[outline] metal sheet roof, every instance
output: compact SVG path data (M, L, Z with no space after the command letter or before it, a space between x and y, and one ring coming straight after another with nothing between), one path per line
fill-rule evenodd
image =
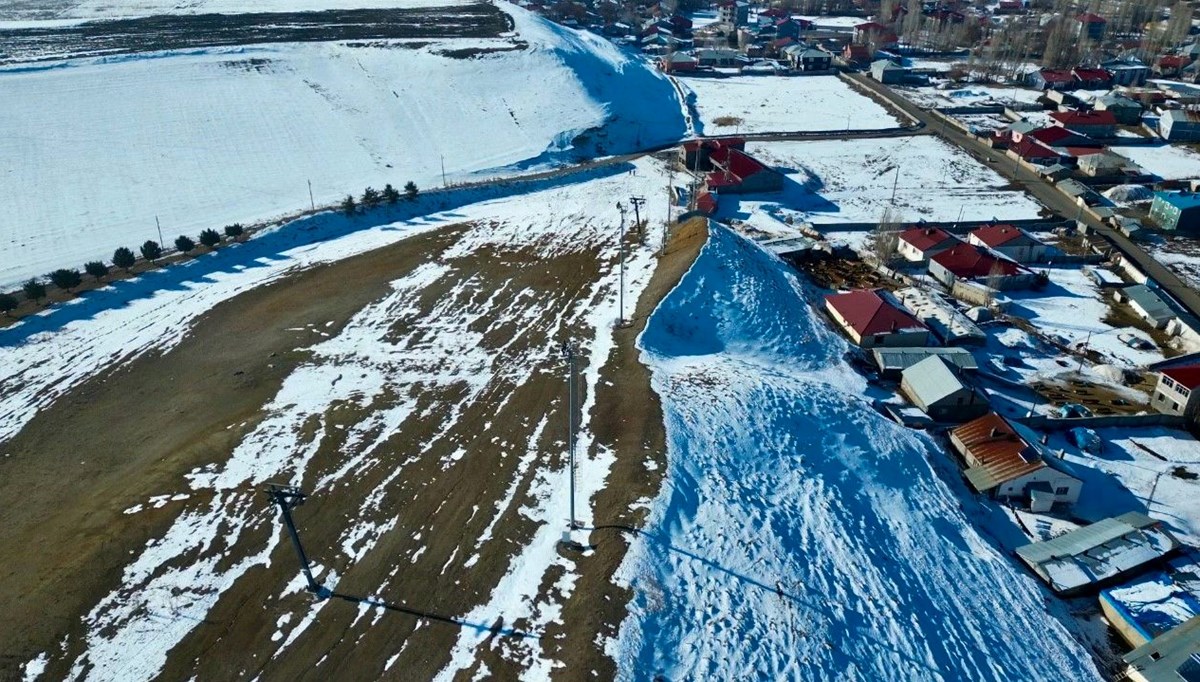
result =
M878 347L873 350L874 359L878 367L882 370L894 370L901 371L931 356L939 356L949 363L961 369L968 370L978 370L978 364L973 354L966 349L958 347Z
M1158 525L1158 521L1141 512L1128 512L1118 516L1102 520L1067 533L1048 541L1032 543L1016 549L1017 554L1028 562L1040 564L1052 559L1082 555L1093 549L1129 534L1136 530Z
M983 492L1046 466L1037 449L1021 438L1008 422L995 413L990 413L954 429L951 434L965 449L964 456L969 463L975 462L966 472L967 478L978 491Z
M926 358L902 371L902 377L916 403L926 406L934 404L968 387L941 357L935 355Z
M1126 663L1140 671L1144 679L1153 680L1164 680L1177 679L1189 681L1196 678L1185 677L1184 673L1190 673L1191 667L1189 663L1200 650L1200 616L1195 616L1181 625L1126 654L1123 659Z

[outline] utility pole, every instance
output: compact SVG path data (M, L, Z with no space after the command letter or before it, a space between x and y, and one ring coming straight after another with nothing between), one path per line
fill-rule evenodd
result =
M447 183L446 178L444 162L444 155L439 155L440 159L441 167L441 174L443 182L443 188L447 187Z
M315 201L313 195L311 180L309 179L307 182L308 186L308 190L310 197L310 205L313 211L315 211Z
M621 216L620 222L619 243L619 314L617 326L625 326L624 309L625 264L625 207L618 201L617 206Z
M564 536L564 540L569 540L569 532L578 528L575 510L575 455L576 439L575 404L577 365L577 350L573 343L563 342L561 351L567 364L568 413L568 459L569 481L569 520L568 531Z
M159 217L156 215L155 217L157 230L159 239L159 243L160 247L165 247Z
M644 239L645 233L640 220L640 206L644 204L646 201L645 197L635 196L630 198L630 201L634 207L635 211L635 223L639 236Z
M291 539L294 548L297 554L307 582L307 591L316 594L320 594L320 587L315 580L312 574L309 560L303 549L299 536L291 515L291 510L303 503L307 495L295 487L269 483L265 492L280 509L282 519Z
M896 171L890 203L894 206L895 204L895 198L898 185L898 181L900 172L900 166L897 164Z

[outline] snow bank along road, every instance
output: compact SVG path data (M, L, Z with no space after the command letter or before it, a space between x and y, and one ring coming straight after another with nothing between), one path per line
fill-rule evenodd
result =
M666 482L620 571L636 595L613 651L625 680L661 673L668 679L1055 680L1100 679L1088 655L1058 620L1069 618L1061 604L1045 602L1039 586L972 524L988 524L987 513L967 495L952 466L928 439L882 418L866 403L864 380L841 359L847 347L812 310L816 297L782 263L731 232L717 228L688 274L654 313L640 342L666 415L669 461Z

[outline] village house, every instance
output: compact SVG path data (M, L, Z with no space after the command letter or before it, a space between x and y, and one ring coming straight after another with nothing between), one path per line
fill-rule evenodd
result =
M901 304L919 320L927 326L940 342L948 346L959 344L986 344L986 336L980 328L942 296L932 291L928 291L915 287L908 287L897 290L894 295Z
M1078 111L1053 112L1049 115L1056 125L1095 138L1102 138L1111 137L1115 132L1117 122L1112 112L1108 111L1090 111L1086 112Z
M1068 70L1041 69L1029 73L1026 77L1028 85L1036 90L1067 90L1073 88L1076 82L1073 74Z
M1077 33L1080 38L1096 41L1102 41L1105 34L1107 22L1103 17L1090 12L1086 12L1076 16L1077 28Z
M1154 73L1161 77L1166 77L1166 78L1179 76L1182 70L1191 63L1190 59L1181 55L1164 55L1157 60L1153 69Z
M938 227L930 227L916 226L899 233L897 249L900 256L911 262L927 262L930 257L962 243L959 238Z
M1069 157L1032 137L1026 136L1019 141L1013 141L1006 153L1011 157L1022 160L1030 164L1045 166L1050 166L1070 161Z
M1132 311L1147 324L1156 329L1163 329L1173 320L1178 317L1177 313L1153 290L1145 284L1137 284L1114 290L1114 299L1129 306Z
M747 61L737 50L730 48L703 48L695 51L695 56L700 67L721 67L723 68L739 66Z
M1200 112L1187 109L1173 109L1165 112L1160 116L1158 124L1158 132L1163 139L1172 142L1189 142L1200 141Z
M1195 390L1200 386L1200 364L1188 365L1164 368L1159 373L1158 381L1152 395L1151 406L1163 413L1194 418L1200 410L1200 391Z
M1099 65L1111 74L1113 85L1128 86L1143 86L1152 73L1152 69L1134 56L1129 56L1108 60L1103 62Z
M871 77L878 82L885 84L900 84L905 82L909 76L909 70L896 64L890 60L886 59L881 59L871 63L870 70Z
M1128 682L1191 682L1200 676L1200 616L1195 616L1164 634L1137 648L1122 657L1126 667L1122 673Z
M865 348L884 346L924 346L928 341L929 332L926 326L902 308L889 293L881 289L874 289L827 295L825 299L826 309L830 317L854 343Z
M978 364L974 356L969 350L959 347L880 347L872 349L872 355L881 377L892 380L900 379L904 370L929 357L937 356L960 371L970 373L978 370Z
M1091 68L1077 67L1072 70L1072 75L1076 82L1077 87L1085 89L1096 89L1107 88L1112 85L1112 75L1106 70L1102 68Z
M1025 505L1035 512L1049 512L1055 505L1072 505L1077 502L1082 486L1080 480L1048 464L1035 440L1024 437L1006 420L995 413L989 413L951 430L950 442L965 464L964 475L975 490L998 499Z
M948 287L952 287L957 280L976 281L996 290L1010 290L1030 287L1036 282L1036 275L1016 262L1002 258L995 257L971 244L964 244L935 255L929 261L928 273L937 281Z
M744 150L746 142L744 138L736 137L727 137L723 138L709 138L685 141L681 146L681 150L685 167L692 172L711 171L714 167L710 159L710 155L713 151L725 148L733 148Z
M788 60L792 69L803 72L821 72L831 70L833 57L830 53L810 47L788 52Z
M1047 541L1029 544L1016 549L1017 556L1056 593L1064 597L1072 596L1119 581L1167 558L1181 547L1181 543L1158 521L1140 512L1129 512L1070 531Z
M1077 163L1078 170L1089 177L1106 178L1113 178L1119 176L1124 180L1135 181L1145 175L1144 170L1139 166L1127 158L1109 150L1104 150L1099 153L1091 154L1079 157Z
M704 184L707 191L719 193L761 193L781 191L783 186L783 175L742 150L731 146L723 146L709 151L708 158L714 169L705 176Z
M719 22L725 24L735 27L739 27L747 25L749 21L749 3L739 0L728 0L720 4L718 14Z
M1015 226L1006 224L986 225L973 231L968 236L968 243L989 248L993 251L1019 263L1044 262L1049 252L1048 246L1025 231Z
M657 63L660 70L666 73L693 72L698 68L699 64L698 60L694 57L683 52L675 51L664 55L658 58Z
M900 387L901 393L916 407L938 422L960 422L976 418L988 411L988 405L986 397L957 372L956 368L939 356L931 356L903 370Z
M1094 108L1099 111L1110 111L1119 124L1126 125L1136 125L1140 123L1143 109L1141 104L1127 97L1113 93L1096 98Z
M898 38L893 30L888 26L872 21L859 24L854 27L853 43L871 45L876 49L886 48L895 44Z
M851 43L844 46L841 55L843 61L847 64L854 67L861 67L868 66L873 59L874 53L869 46Z
M1156 192L1150 208L1149 216L1161 229L1169 231L1192 231L1200 229L1200 193L1188 191Z

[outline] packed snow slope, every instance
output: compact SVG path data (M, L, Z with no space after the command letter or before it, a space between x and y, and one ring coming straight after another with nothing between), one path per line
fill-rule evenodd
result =
M959 498L967 495L948 466L937 472L933 442L881 418L862 397L867 385L842 359L847 347L812 311L809 291L780 263L749 242L717 227L692 269L654 313L640 341L666 414L669 449L666 483L620 572L636 593L613 650L625 679L778 679L921 680L1099 679L1087 653L1048 609L1038 584L971 526ZM966 507L981 518L984 512L970 500Z
M419 47L403 43L367 47L333 43L284 44L70 61L0 70L6 115L0 118L0 202L6 208L0 221L0 289L60 267L111 257L115 248L158 238L156 217L166 242L207 228L271 218L309 206L309 182L318 205L389 182L397 187L412 179L422 190L442 184L442 163L449 182L497 176L601 154L626 152L680 138L686 128L675 91L664 77L601 38L557 26L520 9L504 4L516 24L512 36L494 39L435 40ZM506 50L467 57L451 51L478 48Z

